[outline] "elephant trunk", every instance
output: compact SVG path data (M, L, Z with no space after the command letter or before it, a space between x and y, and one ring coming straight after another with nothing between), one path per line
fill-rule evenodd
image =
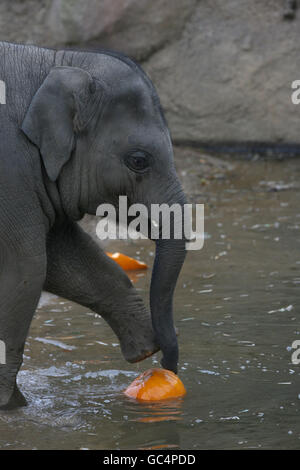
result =
M171 239L164 239L160 238L156 240L156 254L153 268L150 291L150 304L152 323L156 340L163 354L161 365L165 368L177 373L178 353L178 348L177 337L173 322L173 297L174 291L178 277L186 255L185 241L182 230L182 237L179 239L174 238L174 231L171 235ZM182 210L185 200L183 194L179 201ZM182 211L182 227L183 229L183 210Z

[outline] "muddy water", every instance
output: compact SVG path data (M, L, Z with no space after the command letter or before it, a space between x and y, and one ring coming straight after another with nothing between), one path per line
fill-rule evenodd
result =
M147 406L135 403L122 394L123 389L142 371L158 364L159 354L137 365L129 365L122 359L117 339L103 320L87 310L63 299L44 294L34 319L26 345L24 365L19 375L19 384L29 403L28 407L0 414L0 448L5 449L131 449L168 448L172 449L235 448L300 448L300 366L291 363L292 341L299 339L300 291L300 161L282 163L238 163L230 173L216 174L213 179L201 178L201 167L191 172L199 183L190 188L191 197L196 201L205 203L205 224L206 238L203 250L189 254L178 284L175 305L181 355L179 373L188 391L185 399ZM153 245L149 242L116 243L109 245L110 251L120 249L151 264L153 259ZM151 271L134 277L136 285L146 299Z

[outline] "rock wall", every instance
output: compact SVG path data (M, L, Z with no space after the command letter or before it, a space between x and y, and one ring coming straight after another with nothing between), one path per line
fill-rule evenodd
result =
M174 141L191 143L262 142L274 144L300 144L300 108L291 102L291 82L300 78L300 11L295 0L73 0L0 0L0 40L31 43L53 47L106 47L124 52L139 60L157 86Z

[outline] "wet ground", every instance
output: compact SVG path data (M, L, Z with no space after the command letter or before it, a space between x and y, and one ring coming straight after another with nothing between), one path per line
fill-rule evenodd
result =
M160 353L137 365L127 364L121 356L117 339L102 319L86 309L63 299L44 294L32 324L26 346L24 363L18 379L20 387L30 404L25 408L0 414L0 449L151 449L155 448L186 449L254 449L283 448L296 449L300 447L300 365L292 363L292 342L299 340L300 298L300 161L268 162L264 161L224 163L187 152L179 168L179 173L192 201L205 204L205 226L206 238L203 250L189 253L178 284L175 301L176 324L179 330L180 356L179 374L188 391L184 399L152 405L141 405L125 397L122 392L140 372L158 364ZM138 257L151 265L154 247L150 241L111 243L109 249ZM137 274L134 279L136 287L147 298L151 269L146 273Z

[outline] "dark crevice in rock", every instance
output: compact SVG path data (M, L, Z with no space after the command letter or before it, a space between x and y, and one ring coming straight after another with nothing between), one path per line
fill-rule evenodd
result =
M289 158L296 158L300 157L300 145L296 143L282 143L260 142L208 142L192 141L180 139L173 139L173 144L178 148L188 148L186 147L197 149L214 155L223 156L230 156L243 159L250 159L262 157L263 158L277 159L279 160Z

